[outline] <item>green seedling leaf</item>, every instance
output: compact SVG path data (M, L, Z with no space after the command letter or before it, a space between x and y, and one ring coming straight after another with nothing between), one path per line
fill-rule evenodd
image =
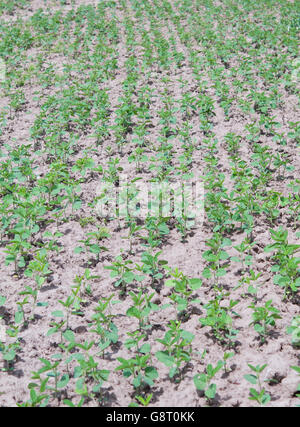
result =
M195 290L199 289L202 285L202 283L203 283L201 279L194 278L189 280L190 284L190 288L193 290Z
M216 391L216 384L210 384L207 390L205 390L205 396L209 399L213 399L215 397Z
M58 380L57 387L58 389L65 388L69 382L69 376L68 374L64 374L61 378L59 382Z
M168 367L172 367L173 366L175 361L173 357L168 354L166 354L168 353L163 351L159 351L155 353L155 355L157 359Z
M206 389L207 385L207 378L205 374L203 372L202 374L198 374L193 377L193 379L195 386L198 390L203 391Z
M257 377L251 374L246 374L248 375L244 375L244 378L249 382L252 384L255 384L253 385L257 384Z
M64 313L62 311L58 310L56 311L55 311L51 313L53 315L51 316L58 317L64 317Z

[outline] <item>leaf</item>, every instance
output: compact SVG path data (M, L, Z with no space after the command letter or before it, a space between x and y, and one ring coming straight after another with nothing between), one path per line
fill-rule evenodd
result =
M54 327L52 328L51 328L47 331L46 336L50 336L59 331L56 329L58 328Z
M76 254L78 254L85 251L85 249L83 247L79 246L77 247L75 247L74 252Z
M232 241L228 238L224 238L222 241L221 247L223 248L224 247L230 246L232 245Z
M261 400L263 406L264 405L265 405L271 401L271 396L267 393L264 392L264 389L263 392L264 393Z
M98 254L101 252L101 249L99 245L95 244L91 244L90 246L89 244L89 249L91 253Z
M55 317L64 317L64 313L62 311L58 310L51 313L51 315Z
M159 351L155 353L155 355L157 359L168 367L172 367L175 361L173 357L167 354L167 353L163 351Z
M37 305L39 307L46 307L50 304L47 302L38 302Z
M58 389L62 388L66 387L66 386L69 382L69 376L68 374L64 374L61 378L59 382L58 380L57 387Z
M73 210L75 211L80 209L82 204L82 201L80 200L76 200L72 205Z
M135 388L138 388L141 384L142 379L140 373L138 376L133 379L132 383ZM152 380L151 382L152 384L150 385L153 385Z
M189 280L190 284L190 288L193 290L195 290L199 289L202 285L202 280L197 278L194 278Z
M148 343L144 343L139 349L139 352L145 354L146 354L150 353L151 347L152 346Z
M17 311L15 314L15 323L18 324L22 322L23 318L23 312L21 311Z
M202 276L205 278L210 278L212 277L212 273L211 273L210 269L206 268L205 267L202 273Z
M216 384L210 384L208 388L205 392L205 396L209 399L213 399L215 397L216 391Z
M74 332L70 330L66 330L63 334L63 337L68 341L72 343L75 342L75 336Z
M64 404L70 407L75 407L75 406L72 401L68 400L69 399L64 399L63 402Z
M76 381L75 392L78 394L85 394L87 392L87 388L85 384L84 385L84 380L83 378L79 378L77 382Z
M260 334L264 334L264 330L263 326L262 326L259 324L255 324L254 327L255 331L259 333Z
M165 281L165 286L169 287L173 287L176 286L177 281L173 279L168 279L170 280Z
M122 278L123 278L124 281L128 284L132 283L134 281L135 277L134 273L133 273L130 271L126 272L125 273Z
M175 366L174 366L170 369L169 373L169 377L172 378L174 377L177 371L177 367Z
M154 380L158 378L158 373L155 367L150 366L145 368L145 372L146 376L152 380Z
M127 316L132 317L137 317L135 318L139 319L141 318L141 314L139 310L135 307L131 307L127 310L126 314Z
M176 303L178 304L177 308L179 312L181 312L185 310L186 310L188 303L186 299L185 298L177 297L176 299Z
M218 277L222 277L222 276L226 275L227 272L226 269L222 268L219 268L216 272L216 276Z
M194 383L196 388L201 391L204 391L207 385L207 379L206 375L202 373L203 374L196 374L193 378Z
M252 384L255 384L253 385L257 384L257 377L251 374L246 374L248 375L244 375L244 378L249 382Z
M229 254L225 251L221 251L219 254L219 259L221 260L225 260L229 258Z
M195 335L189 331L182 330L180 334L180 335L183 339L189 343L191 343L195 337Z
M291 366L291 369L295 370L299 375L300 373L300 367L298 366Z
M3 359L7 361L11 361L15 359L16 354L14 350L11 350L3 352Z

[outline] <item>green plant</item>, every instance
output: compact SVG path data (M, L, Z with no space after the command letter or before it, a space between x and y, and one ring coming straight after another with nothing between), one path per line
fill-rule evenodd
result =
M191 345L195 335L188 331L181 329L181 323L177 321L173 321L171 320L168 326L169 330L165 334L164 339L157 339L157 342L161 343L165 348L165 350L156 352L155 355L157 359L168 367L169 367L169 377L174 379L176 375L179 382L182 378L182 370L181 366L182 364L186 365L191 359L192 350Z
M290 326L287 327L287 333L291 335L292 346L293 345L298 347L299 345L300 347L300 316L297 316L293 318L293 319Z
M235 330L232 326L233 321L230 313L231 311L234 315L238 315L232 310L239 301L230 300L228 307L222 306L221 303L222 299L222 295L218 295L215 299L204 305L204 307L206 310L206 317L198 319L203 326L208 326L212 328L213 333L216 338L222 342L226 342L228 340L230 345L233 343L238 332L238 330Z
M145 397L138 395L135 396L135 399L140 403L142 407L148 407L150 403L153 396L153 394L151 393ZM129 406L130 407L139 407L138 403L136 402L131 402Z
M161 270L161 266L166 266L167 262L168 261L159 259L160 254L161 255L162 251L159 251L154 254L153 254L149 252L143 252L142 254L142 258L141 258L143 265L143 272L150 275L152 280L153 285L154 281L163 278L163 274Z
M107 228L105 227L98 227L98 230L94 232L87 233L87 236L90 236L85 240L78 241L84 243L85 247L85 249L84 248L80 246L75 248L74 252L76 253L80 253L84 251L85 250L87 251L97 255L96 259L96 263L99 263L100 259L100 254L104 251L108 251L107 247L101 245L101 242L105 239L109 238L111 236L110 235Z
M144 294L142 289L137 293L133 292L129 292L133 303L133 305L127 310L126 315L130 317L134 317L138 319L139 323L139 328L141 329L149 327L151 325L147 325L150 312L154 310L158 310L158 306L151 301L156 293L148 294Z
M288 244L288 231L281 227L277 230L271 228L270 232L271 236L275 243L268 245L264 248L264 252L271 252L276 251L272 258L277 263L272 266L272 271L278 273L273 278L274 283L284 288L284 299L286 299L289 294L297 292L297 289L300 284L300 280L298 270L298 265L300 262L300 257L293 257L294 254L299 251L300 245L296 244Z
M206 366L205 373L196 374L193 378L194 384L197 390L202 391L203 391L206 398L209 404L213 402L212 401L215 397L217 388L216 384L211 382L217 373L221 370L223 366L223 362L219 360L217 364L214 368L212 364L209 364Z
M254 385L258 384L258 390L254 389L255 388L250 388L250 394L249 399L252 400L256 401L260 406L264 406L268 404L270 402L271 398L270 396L262 386L260 376L264 369L266 368L267 364L265 364L261 366L257 365L256 367L250 364L248 364L249 368L251 369L253 373L245 375L244 378L249 382Z
M179 312L179 315L185 313L188 318L189 315L190 303L197 302L199 301L196 299L191 300L192 291L198 290L202 285L202 279L192 278L191 279L186 276L176 268L174 270L167 268L170 274L173 278L165 281L165 286L170 287L174 289L174 291L170 297L177 305L177 308Z
M125 294L127 285L133 283L136 278L136 276L133 272L129 265L131 265L134 263L130 260L124 260L122 256L121 255L116 257L116 261L113 262L111 266L106 266L103 268L110 270L111 270L111 275L110 273L111 278L115 278L117 279L114 284L115 288L121 286L122 292L123 294L124 292Z
M93 314L92 319L93 325L90 331L98 334L100 338L98 345L103 357L105 349L109 347L112 343L116 343L118 340L118 329L113 320L115 315L111 314L111 305L116 303L119 301L113 301L114 293L107 298L103 297L99 300L97 305L94 310L96 314Z
M144 355L138 355L134 358L126 359L119 357L116 359L121 363L115 370L123 370L123 375L127 378L133 376L132 383L135 389L139 392L145 389L147 385L151 387L154 385L154 381L158 378L158 373L155 367L148 365L148 361L150 357L150 354L146 354Z
M264 306L258 307L253 303L248 307L253 309L252 316L253 320L249 325L254 325L254 329L259 333L260 337L262 343L265 342L266 337L269 333L269 326L275 326L276 319L281 319L281 316L279 315L280 311L273 306L272 305L272 300L268 300Z

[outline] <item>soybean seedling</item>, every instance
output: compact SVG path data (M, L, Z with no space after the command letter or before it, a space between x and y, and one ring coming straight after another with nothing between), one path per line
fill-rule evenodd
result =
M155 296L155 292L149 295L143 294L143 290L140 290L138 294L134 292L128 292L132 299L133 305L127 310L126 315L130 317L134 317L138 319L139 323L139 329L147 328L148 316L152 310L158 310L158 306L150 301Z
M268 326L275 326L276 319L281 319L281 316L279 315L280 311L273 306L272 305L272 300L268 300L263 307L258 307L253 303L248 307L253 309L252 316L253 320L249 325L254 325L254 329L258 332L262 343L265 343L266 337L269 333Z
M188 331L181 329L181 323L178 321L173 321L171 320L168 326L169 330L165 334L164 339L157 339L156 341L162 344L165 348L165 350L156 352L155 355L157 359L168 367L169 367L169 377L174 379L177 375L176 382L180 381L182 378L182 369L180 368L182 364L186 364L190 361L192 353L192 349L191 344L194 338L194 334Z
M132 383L136 391L139 393L144 390L147 385L151 387L154 385L154 381L158 378L158 373L155 367L148 365L148 361L150 357L150 354L143 355L138 355L134 358L126 359L119 357L116 359L121 363L115 370L122 370L125 377L133 376Z
M225 375L228 371L227 364L227 360L233 357L234 356L234 352L229 352L231 353L225 352L223 356L223 364Z
M105 239L106 239L111 236L110 235L107 228L103 227L99 227L97 231L93 232L87 233L88 238L84 240L80 240L79 242L84 243L85 247L85 249L84 248L80 246L75 248L74 252L79 253L85 250L92 253L97 255L96 256L96 263L98 264L100 260L100 254L104 251L108 251L108 250L105 246L101 245L101 242Z
M128 235L125 237L123 237L123 239L127 239L129 242L129 254L132 254L132 247L134 239L135 236L139 236L137 234L138 231L142 229L142 226L138 226L136 222L130 218L129 217L128 223L128 227L129 227L128 231Z
M297 315L299 316L294 317L291 323L291 325L287 327L287 333L292 335L291 336L292 345L296 347L300 347L300 315Z
M140 404L140 405L136 402L131 402L129 405L129 407L140 407L140 406L144 407L148 407L153 396L153 393L149 393L151 394L145 396L145 397L138 395L135 396L135 398Z
M129 265L131 265L134 263L130 260L124 260L122 256L121 255L116 257L116 261L111 264L113 265L109 266L105 266L104 268L110 270L111 270L110 278L115 278L117 279L114 284L115 287L121 287L121 293L124 294L126 293L126 289L127 285L133 283L136 278L136 276L133 272Z
M254 385L258 384L258 390L254 389L255 388L250 388L250 394L249 399L252 400L256 401L260 406L265 406L271 399L270 395L268 394L262 386L260 376L263 370L266 368L267 364L265 364L261 366L257 365L256 367L250 364L248 364L249 368L255 373L245 375L244 378L249 382Z
M218 361L217 365L214 368L212 364L208 364L206 368L205 373L196 374L193 379L195 387L197 388L197 390L203 391L209 405L210 404L211 404L213 399L215 398L216 392L216 388L217 390L216 384L211 382L212 380L215 376L222 368L224 363L222 361Z
M166 267L173 279L170 279L165 282L165 286L175 289L170 298L176 303L180 315L184 313L189 317L189 304L194 301L190 298L193 292L198 289L202 286L202 279L193 278L191 279L186 276L176 268L172 270Z
M94 310L96 314L92 315L93 327L90 331L98 334L100 338L98 345L103 358L104 356L104 350L112 344L110 343L116 343L118 340L118 331L117 327L113 322L115 315L111 314L110 309L111 304L118 301L112 301L114 295L113 293L110 297L106 298L102 297L102 299L98 301L98 304Z
M300 375L300 367L298 366L291 366L291 370L292 369ZM300 398L300 383L298 383L297 392L296 397ZM300 407L300 405L295 405L298 407Z
M271 252L276 251L275 255L272 257L276 264L272 266L272 271L277 273L273 279L274 283L284 288L284 295L283 299L286 299L289 294L297 292L300 285L300 281L298 275L298 265L300 262L300 258L292 256L300 249L300 244L288 244L288 231L281 227L277 230L273 229L270 230L271 236L275 243L268 245L264 248L264 252Z

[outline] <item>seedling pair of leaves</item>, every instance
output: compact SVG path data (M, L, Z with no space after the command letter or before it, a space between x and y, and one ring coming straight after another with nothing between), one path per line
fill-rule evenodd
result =
M142 262L143 272L150 275L152 279L152 285L154 282L154 280L158 280L163 278L163 274L161 271L161 267L166 265L168 261L159 259L160 254L161 255L162 251L158 251L155 255L149 252L143 252L142 255Z
M135 398L140 404L140 405L136 402L132 402L127 406L132 407L140 407L140 406L144 407L148 407L150 403L153 396L153 393L149 393L151 394L145 396L145 397L138 395L135 396Z
M264 306L258 307L253 303L248 307L253 309L252 317L253 321L249 324L254 326L255 331L259 333L262 343L264 343L267 335L269 335L268 326L275 326L276 319L281 319L281 316L279 315L280 311L273 306L272 305L272 300L268 300Z
M159 309L158 305L151 302L152 298L155 296L155 292L149 295L145 294L141 289L137 295L135 292L128 292L132 299L133 305L127 310L126 315L130 317L134 317L138 319L139 323L139 328L141 329L146 328L151 326L147 324L149 315L151 311L156 311Z
M32 379L40 381L37 383L31 383L27 386L30 390L37 389L39 393L43 393L38 396L44 396L45 402L43 402L43 406L48 402L51 396L47 393L43 395L47 390L54 392L54 397L60 401L59 396L59 390L66 387L70 379L68 374L62 374L58 369L61 362L61 354L52 355L52 359L54 359L54 363L44 358L39 359L44 366L37 371L32 373ZM48 383L51 378L54 378L54 385L49 385ZM36 392L31 394L31 398L37 396ZM45 378L41 377L43 373L47 373Z
M117 278L114 284L115 287L121 287L122 293L125 293L127 285L132 283L135 281L140 282L145 278L142 276L140 276L134 273L133 269L129 267L134 263L130 260L124 260L121 255L116 257L116 261L110 266L104 266L105 269L111 270L110 278Z
M261 366L257 365L256 367L250 364L248 364L249 368L255 373L245 375L244 378L249 382L254 385L258 385L258 390L254 389L255 388L250 388L250 394L249 399L252 400L256 401L260 406L264 406L268 404L270 402L271 398L270 396L262 386L260 376L263 370L266 368L267 364L265 364Z
M197 390L203 391L208 403L211 403L213 399L214 399L216 394L217 388L216 384L211 382L218 372L222 369L224 365L224 361L218 361L217 365L214 368L212 364L208 364L206 368L206 372L204 373L196 374L193 379L195 387L197 388Z
M110 297L106 298L102 297L102 302L100 299L96 308L94 309L95 313L92 317L93 327L90 331L96 333L100 336L100 340L98 344L100 350L104 358L104 350L109 347L112 343L116 343L118 340L118 330L117 326L113 322L115 315L110 313L110 305L118 303L120 301L113 301L114 293Z
M239 301L230 300L228 307L221 306L221 302L223 298L222 294L218 294L215 299L210 301L208 304L204 305L207 313L205 318L199 318L200 323L204 326L210 326L212 330L215 337L222 342L227 339L228 339L230 343L234 340L236 335L239 332L232 327L233 320L229 313L232 312L236 316L240 316L232 310Z
M204 268L202 275L205 278L209 278L213 277L214 285L218 284L217 283L217 277L223 277L226 273L226 269L220 265L220 261L225 261L229 258L228 254L223 248L232 244L231 240L227 238L220 240L220 237L216 231L214 237L206 242L206 245L211 248L203 253L202 256L205 260L209 262L209 267Z
M189 311L189 303L196 303L200 301L197 299L191 300L191 296L193 292L199 289L202 285L202 279L193 278L191 279L186 276L176 268L172 271L169 267L168 270L173 278L166 281L164 286L171 287L175 290L170 297L177 305L177 309L180 313L185 311Z
M47 334L50 335L53 333L60 331L62 327L66 324L66 329L69 329L69 322L71 314L78 315L82 315L81 308L82 299L80 296L80 284L76 284L78 285L72 287L71 292L73 294L68 296L65 301L61 300L57 301L65 308L66 312L66 317L64 312L60 310L55 310L57 311L52 312L52 316L58 318L65 318L65 320L60 322L53 322L53 327L49 330Z
M287 333L290 334L291 334L291 338L292 344L293 345L296 347L300 347L300 316L296 316L292 321L290 326L287 327Z
M284 288L284 300L289 292L296 293L300 285L300 280L298 272L298 265L300 262L300 257L293 257L293 255L299 251L300 245L296 244L288 244L288 231L280 227L276 232L275 228L270 230L271 236L275 243L268 245L264 248L264 252L270 252L277 251L273 258L278 263L272 266L271 270L278 273L273 278L274 283Z
M75 388L75 392L81 396L84 397L93 399L97 394L101 393L101 389L104 382L107 381L110 373L110 371L105 369L99 369L98 364L91 355L88 354L88 351L94 343L93 342L89 343L86 342L83 346L78 345L78 347L82 347L86 354L79 353L70 356L69 360L66 361L70 363L71 359L77 359L78 365L74 369L74 378L77 379ZM94 385L90 391L90 386L91 380Z
M169 326L168 324L169 330L165 334L164 339L157 339L157 342L161 343L165 348L165 350L156 352L155 355L157 359L168 367L169 367L169 377L172 378L179 374L178 380L181 381L181 375L180 369L181 365L189 362L191 358L192 351L191 344L195 336L191 332L181 329L181 323L177 321L170 321Z
M158 373L155 367L148 365L148 361L150 357L150 354L146 354L144 355L138 355L134 358L126 359L119 357L117 359L121 364L116 368L116 372L117 371L122 369L124 377L128 378L132 376L132 384L137 391L142 391L145 387L147 385L151 387L154 385L154 381L158 378Z
M80 246L75 248L74 252L76 253L80 253L86 250L87 251L93 254L97 254L96 261L98 264L100 259L100 254L105 251L108 251L107 247L103 246L99 244L102 240L106 239L111 236L110 235L107 228L103 227L99 227L97 231L93 232L87 233L88 239L78 241L84 243L85 247L85 250L84 248ZM97 243L94 242L96 241Z

